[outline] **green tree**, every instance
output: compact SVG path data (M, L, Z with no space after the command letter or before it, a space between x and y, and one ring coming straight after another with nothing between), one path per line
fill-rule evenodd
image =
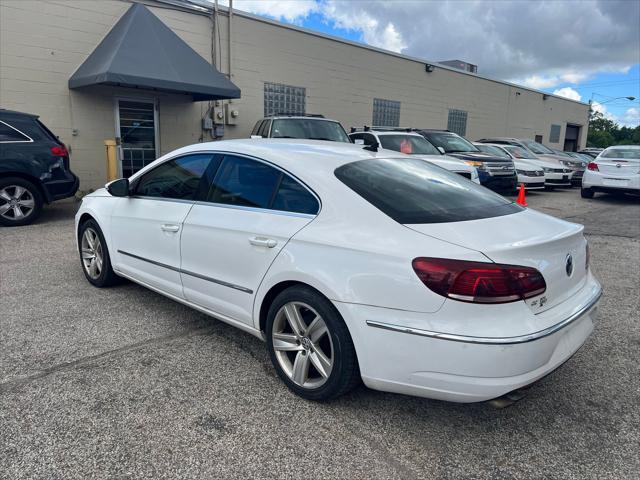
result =
M590 116L587 140L587 146L592 147L606 148L612 145L640 144L640 126L633 128L624 126L620 127L615 121L605 118L602 112L592 111Z

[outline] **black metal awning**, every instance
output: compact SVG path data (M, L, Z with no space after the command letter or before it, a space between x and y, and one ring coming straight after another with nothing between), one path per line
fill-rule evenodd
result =
M143 4L133 4L85 61L69 79L69 88L73 89L92 85L110 85L158 90L192 95L194 101L239 98L241 91L228 78L217 70L181 39L149 10Z

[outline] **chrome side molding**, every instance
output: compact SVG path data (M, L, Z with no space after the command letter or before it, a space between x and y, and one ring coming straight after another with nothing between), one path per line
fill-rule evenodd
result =
M537 340L553 334L568 326L593 309L602 296L602 288L599 288L595 294L577 311L564 320L554 325L542 330L527 335L508 337L481 337L469 336L436 332L391 324L377 321L367 320L366 324L371 327L403 333L444 340L467 343L490 345L505 345L525 343Z

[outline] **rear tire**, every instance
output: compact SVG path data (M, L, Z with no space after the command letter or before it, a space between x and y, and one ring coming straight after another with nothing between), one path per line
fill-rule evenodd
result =
M78 230L78 241L81 266L87 280L93 285L99 288L108 287L119 283L121 279L113 270L111 265L109 252L103 235L100 228L95 220L91 219L81 224Z
M266 324L266 336L269 355L279 377L294 393L308 400L321 401L332 399L344 394L356 386L361 380L355 349L349 331L340 314L332 303L313 289L303 286L294 286L283 291L275 299L269 308Z
M19 177L7 177L0 179L0 225L9 226L18 226L27 225L33 222L40 214L42 210L43 200L42 194L36 185L29 181Z
M595 194L594 190L591 188L586 188L582 187L581 190L581 197L583 198L590 199L594 198L594 194Z

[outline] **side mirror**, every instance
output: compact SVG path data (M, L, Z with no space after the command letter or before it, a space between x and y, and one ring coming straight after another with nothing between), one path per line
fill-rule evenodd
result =
M261 139L264 138L260 135L251 135L250 138L253 139Z
M444 155L446 153L443 147L438 146L437 148L440 153Z
M130 195L130 186L128 178L120 178L122 179L115 180L107 184L105 187L109 193L113 196L118 197L126 197Z

